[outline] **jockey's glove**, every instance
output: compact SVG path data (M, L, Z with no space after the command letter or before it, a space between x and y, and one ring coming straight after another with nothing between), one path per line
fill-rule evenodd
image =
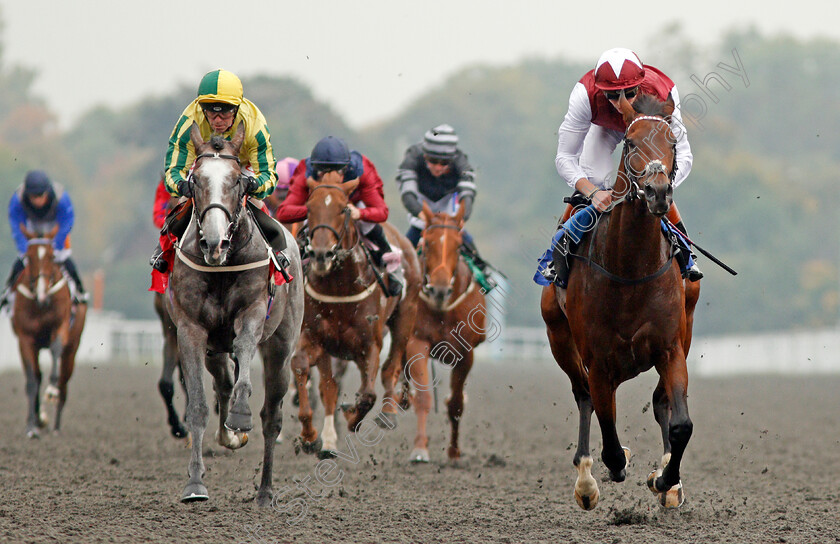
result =
M243 181L246 193L246 194L251 195L255 194L257 192L261 185L255 177L251 176L243 176Z
M405 192L401 194L401 199L407 211L412 215L416 217L418 216L422 210L422 206L416 193L412 192Z
M193 194L191 181L187 180L182 180L177 183L177 188L179 195L188 198L192 198Z
M460 201L464 209L464 213L463 217L464 221L468 220L471 214L473 206L474 198L472 195L468 195L461 197Z

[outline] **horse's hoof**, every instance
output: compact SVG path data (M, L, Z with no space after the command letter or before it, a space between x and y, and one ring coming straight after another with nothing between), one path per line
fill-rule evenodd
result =
M347 413L355 410L355 406L353 404L344 402L346 403L340 403L339 407L345 415Z
M270 506L273 500L273 492L270 490L259 490L256 499L256 504L260 507L265 507Z
M397 418L397 414L393 413L384 412L380 412L374 421L381 428L391 430L396 428L398 424Z
M647 478L647 485L651 492L658 495L661 491L657 489L655 483L656 479L662 475L662 468L655 470L651 472Z
M39 429L36 427L28 429L27 428L26 434L28 438L32 439L36 439L40 438L41 434Z
M678 508L682 506L685 500L684 491L681 481L665 492L659 493L658 497L661 505L666 508Z
M186 503L209 500L208 492L205 486L200 483L190 483L185 488L181 498L181 502Z
M409 461L413 464L426 463L430 463L430 457L428 449L424 448L414 448L410 454Z
M576 489L574 492L574 496L577 503L582 509L588 511L593 509L598 505L600 495L597 487L591 495L581 495Z
M455 461L459 460L461 456L461 452L459 448L450 446L447 451L450 461Z
M282 434L278 434L277 438L275 439L275 443L278 444L282 444L283 442L283 438Z
M326 449L322 449L317 452L317 457L321 460L332 459L338 456L334 450Z
M225 422L225 427L234 432L247 432L253 429L251 414L249 413L238 413L230 411Z
M323 442L321 437L319 435L313 442L306 442L299 436L297 436L294 441L295 454L297 455L302 452L308 454L315 454L321 451Z
M47 427L49 423L49 417L46 411L41 411L39 415L38 426L43 429L47 428Z

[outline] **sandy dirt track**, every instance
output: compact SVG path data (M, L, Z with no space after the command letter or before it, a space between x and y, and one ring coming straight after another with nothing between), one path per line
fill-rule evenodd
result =
M264 544L280 542L557 542L649 543L654 542L813 543L840 541L840 377L744 377L733 379L691 379L689 406L695 429L684 460L682 475L688 499L679 511L662 511L643 481L661 455L659 432L648 404L656 376L649 373L619 388L619 434L634 453L625 483L606 482L606 471L598 458L593 472L599 480L602 501L593 512L580 511L572 496L574 473L571 463L577 434L577 415L566 376L551 362L493 364L477 363L467 385L469 400L462 425L464 460L456 467L444 461L449 426L442 411L430 417L432 464L415 466L407 462L414 431L414 415L402 415L399 427L370 447L351 437L359 460L339 460L328 488L316 481L317 458L294 454L291 438L300 430L288 401L284 411L284 443L276 451L274 490L288 489L273 508L259 509L253 501L261 463L262 437L258 432L243 450L229 452L211 442L217 419L213 414L204 445L210 501L185 505L178 501L186 479L188 449L168 435L163 405L157 393L157 367L80 366L72 380L62 433L31 441L24 436L25 402L22 371L0 374L0 420L6 432L0 451L0 542L222 542ZM600 434L593 420L593 454L600 455ZM257 415L263 391L256 385L251 407ZM350 454L339 418L342 449ZM176 406L184 409L180 391Z

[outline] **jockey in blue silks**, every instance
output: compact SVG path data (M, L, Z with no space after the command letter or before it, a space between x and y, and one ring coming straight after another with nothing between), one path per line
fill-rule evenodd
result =
M74 303L87 303L88 297L71 255L69 235L74 223L74 210L70 198L61 185L52 183L44 171L34 170L26 174L24 182L13 194L9 204L8 215L12 235L19 255L14 263L4 291L0 297L0 309L8 303L12 288L25 266L23 259L27 249L27 239L21 228L21 224L33 232L48 232L58 224L58 230L53 240L55 261L62 265L75 285L74 296Z

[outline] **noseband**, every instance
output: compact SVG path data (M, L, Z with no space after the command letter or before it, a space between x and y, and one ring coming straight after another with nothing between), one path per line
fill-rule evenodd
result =
M341 245L345 236L348 232L350 227L351 213L349 208L345 207L341 213L345 216L341 233L330 225L324 223L309 227L309 233L307 237L306 252L310 255L313 250L311 243L311 239L318 229L325 229L332 233L337 241L327 252L332 254L332 259L339 262L343 260L352 253L358 243L358 239L349 249L342 249ZM318 185L311 189L310 196L318 189L324 188L338 190L344 192L340 186L332 185Z

